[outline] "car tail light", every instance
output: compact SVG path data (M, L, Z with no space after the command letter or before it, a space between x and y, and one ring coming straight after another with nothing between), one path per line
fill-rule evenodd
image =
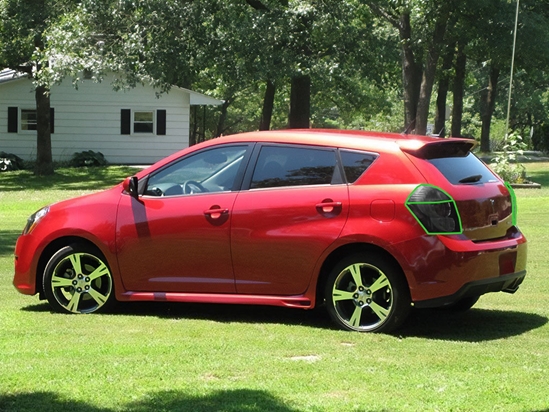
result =
M406 202L406 206L426 232L428 234L433 235L442 234L446 235L451 234L461 234L463 230L459 213L455 202L451 196L443 190L435 186L423 184L417 187L411 193Z

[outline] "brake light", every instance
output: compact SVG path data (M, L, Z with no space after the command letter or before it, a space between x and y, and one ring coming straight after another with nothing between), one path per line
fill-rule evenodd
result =
M452 197L445 191L435 186L426 184L422 184L415 188L409 196L406 202L406 206L427 234L433 235L444 234L442 235L459 234L463 232L461 220L456 204Z

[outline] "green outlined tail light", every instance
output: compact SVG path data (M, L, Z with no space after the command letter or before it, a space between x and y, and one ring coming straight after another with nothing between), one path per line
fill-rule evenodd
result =
M517 226L517 205L516 196L515 192L510 183L506 182L504 183L509 192L511 198L512 214L512 222L513 226Z
M463 232L461 220L456 204L452 197L445 191L435 186L426 184L422 184L415 188L409 196L406 202L406 206L426 232L431 235L441 235L460 234Z

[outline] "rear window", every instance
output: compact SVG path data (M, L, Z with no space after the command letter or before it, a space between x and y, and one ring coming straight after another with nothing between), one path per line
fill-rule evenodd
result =
M451 184L479 184L499 181L498 179L484 163L473 154L469 152L466 156L450 157L444 157L428 159L427 161L434 165L446 178Z

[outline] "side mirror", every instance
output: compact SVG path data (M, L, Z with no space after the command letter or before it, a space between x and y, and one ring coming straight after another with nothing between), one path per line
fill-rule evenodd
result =
M136 176L133 176L126 178L123 183L123 188L130 196L136 198L134 199L138 199L138 180Z

